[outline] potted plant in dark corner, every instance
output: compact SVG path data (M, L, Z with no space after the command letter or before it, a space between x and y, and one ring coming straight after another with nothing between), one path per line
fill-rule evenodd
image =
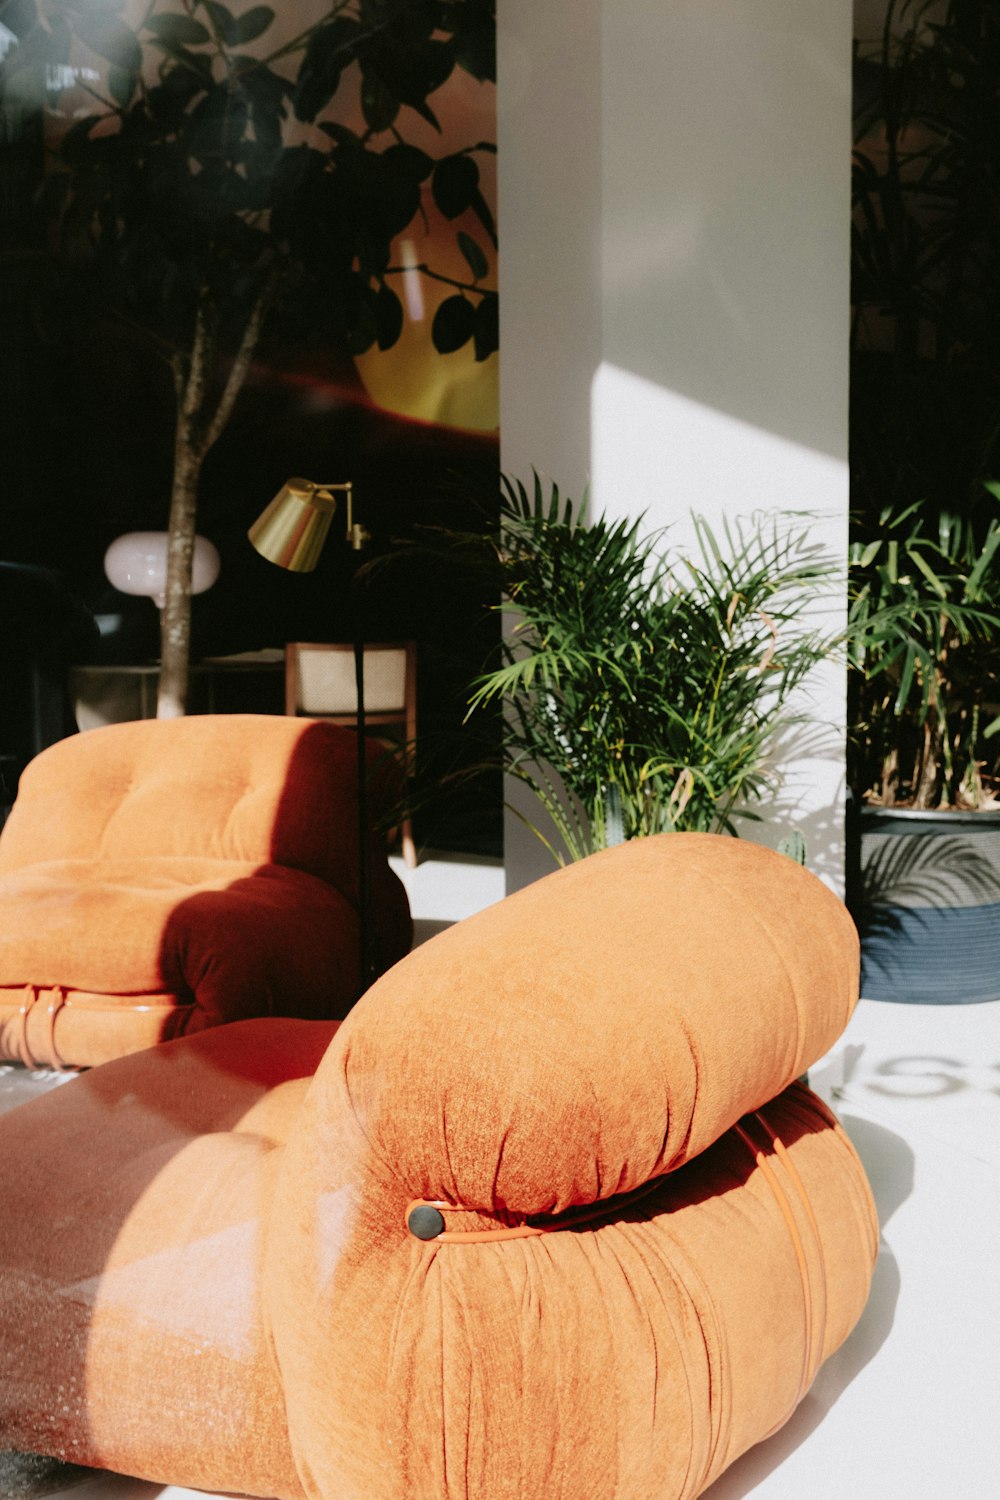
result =
M1000 517L938 515L936 528L915 505L895 514L890 507L852 542L850 564L849 665L849 776L853 813L848 896L862 936L862 992L867 998L917 1003L965 1003L1000 999ZM1000 484L985 488L1000 500Z

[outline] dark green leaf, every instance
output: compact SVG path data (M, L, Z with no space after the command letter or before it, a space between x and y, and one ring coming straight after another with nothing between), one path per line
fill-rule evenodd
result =
M366 73L363 78L361 97L362 109L366 123L373 132L380 133L390 128L398 115L400 105L399 100L392 95L387 86L378 75Z
M109 69L108 76L108 88L113 100L122 109L127 108L132 98L136 83L136 75L113 64Z
M474 333L474 349L477 362L481 362L497 351L499 345L498 300L497 296L492 294L483 296L475 312Z
M262 65L254 65L252 60L235 53L231 61L238 67L238 81L250 99L257 142L271 150L278 150L282 144L282 123L286 117L285 98L291 90L286 80L272 70Z
M440 130L440 125L428 102L428 96L441 87L453 69L454 59L451 44L431 39L429 34L434 22L425 14L422 18L419 6L408 0L377 21L373 19L359 42L358 57L366 80L378 80L393 98L415 110L435 128Z
M393 180L418 184L427 178L433 167L433 159L426 153L406 143L398 143L387 148L382 154L382 162Z
M370 287L362 284L356 287L348 313L348 349L353 354L365 353L376 340L378 331L377 316L377 297Z
M471 302L459 294L448 298L439 305L433 321L432 336L435 348L442 354L453 352L465 345L474 335L475 314Z
M906 708L916 667L916 653L911 643L906 653L895 702L895 714L900 715Z
M269 29L275 17L275 12L270 6L254 6L238 18L236 25L236 44L243 44L256 39Z
M222 41L229 47L238 44L237 21L232 11L218 0L202 0L205 11L209 15L212 24Z
M215 84L185 118L182 138L187 152L198 160L204 161L232 156L245 137L249 112L245 96L233 94L221 84Z
M84 12L73 15L73 28L87 46L111 63L127 72L137 73L141 70L142 58L141 48L134 34L127 26L109 16Z
M347 127L336 122L322 122L319 126L319 130L340 146L350 149L361 150L361 144L360 137Z
M402 331L403 323L403 308L398 296L387 286L383 284L378 291L376 303L376 321L378 346L382 351L394 346Z
M916 546L912 546L908 551L909 560L920 570L938 597L944 600L948 597L947 590Z
M495 221L491 210L481 192L477 191L473 196L471 206L495 246L497 242Z
M339 87L342 70L354 59L360 30L357 21L340 15L332 22L319 28L310 38L295 87L293 106L297 119L311 122L325 108Z
M183 70L193 75L197 80L199 88L211 87L212 82L212 74L211 57L205 53L192 52L181 45L166 37L159 36L154 38L155 44ZM161 70L161 77L168 76L168 70Z
M467 154L456 154L444 158L438 162L433 174L432 189L435 202L442 214L449 219L457 217L468 209L477 193L479 182L479 169L474 160Z
M160 83L148 91L146 98L146 106L158 129L169 131L179 128L190 101L204 88L204 75L184 67L178 67L166 71Z
M455 37L455 62L477 80L496 82L496 26L491 17L474 17Z
M173 13L154 14L146 18L144 26L156 36L177 46L201 45L210 40L210 33L202 23L185 14Z
M475 280L480 280L488 274L489 266L485 255L477 243L463 231L458 231L457 241Z

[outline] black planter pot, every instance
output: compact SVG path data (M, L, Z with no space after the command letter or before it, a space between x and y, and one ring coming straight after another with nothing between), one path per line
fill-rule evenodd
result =
M941 811L927 812L902 809L862 808L854 829L858 864L850 902L861 935L862 957L861 993L864 998L914 1004L956 1004L1000 1000L1000 812Z

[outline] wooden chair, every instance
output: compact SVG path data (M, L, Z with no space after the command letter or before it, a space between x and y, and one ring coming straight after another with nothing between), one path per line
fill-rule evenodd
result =
M312 717L351 727L357 726L357 698L353 644L347 643L288 642L285 651L286 715ZM364 699L366 734L371 738L382 738L382 730L401 730L401 737L386 736L411 755L416 737L416 642L365 643L364 650ZM411 818L405 817L399 827L403 859L410 869L418 865Z

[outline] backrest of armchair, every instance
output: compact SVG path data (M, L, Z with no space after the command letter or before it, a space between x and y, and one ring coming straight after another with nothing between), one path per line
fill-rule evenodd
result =
M44 751L24 770L15 807L0 837L0 870L53 859L133 857L147 855L194 856L287 865L317 875L349 893L356 869L358 817L355 734L336 726L269 715L208 715L117 724L70 737Z

